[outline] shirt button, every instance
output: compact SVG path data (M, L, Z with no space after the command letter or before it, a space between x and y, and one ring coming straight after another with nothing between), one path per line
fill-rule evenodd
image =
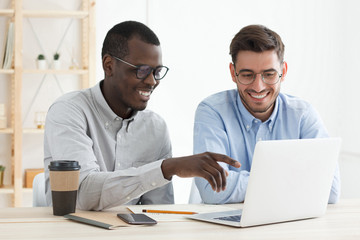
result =
M117 166L120 167L120 163L118 163Z
M156 183L154 182L151 183L152 186L156 186Z
M251 127L248 125L245 127L248 129Z
M130 200L130 197L128 195L127 200Z
M114 118L118 121L121 119L118 117Z

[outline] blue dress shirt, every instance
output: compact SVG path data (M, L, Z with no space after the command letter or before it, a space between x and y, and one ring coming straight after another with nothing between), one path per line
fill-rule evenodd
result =
M233 89L217 93L207 98L200 103L196 111L194 127L194 154L201 153L207 151L219 153L227 155L241 163L241 167L238 169L223 163L220 163L229 173L226 190L218 193L213 191L207 181L201 178L195 178L195 182L204 203L234 203L244 201L256 141L266 140L297 139L329 137L328 133L319 115L313 107L308 103L296 97L280 93L276 100L275 106L272 114L267 121L263 122L249 113L242 103L238 93L237 89ZM329 198L329 203L336 203L340 194L340 181L339 168L337 167L334 177L331 192Z

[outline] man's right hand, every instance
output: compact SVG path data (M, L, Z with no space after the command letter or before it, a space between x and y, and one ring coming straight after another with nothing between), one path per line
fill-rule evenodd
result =
M229 173L225 170L217 163L218 161L226 163L234 167L238 168L242 165L239 162L225 155L215 153L207 152L204 153L198 154L184 157L172 158L164 160L161 166L164 177L169 180L175 175L185 178L192 177L201 177L206 179L212 187L213 191L219 192L226 189L226 178Z

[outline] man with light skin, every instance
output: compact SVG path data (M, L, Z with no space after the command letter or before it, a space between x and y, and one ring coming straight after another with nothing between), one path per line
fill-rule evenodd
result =
M146 109L149 100L153 92L165 76L169 69L162 64L162 53L159 40L153 31L143 24L135 21L126 21L116 25L108 32L103 44L102 55L102 62L105 78L92 88L66 94L55 101L48 111L45 127L44 152L47 203L51 204L51 191L49 183L49 173L48 166L51 161L62 160L73 160L78 161L81 167L78 194L77 207L86 210L100 210L117 206L123 204L169 204L174 203L173 189L171 182L172 176L176 175L180 177L202 177L210 184L213 191L219 192L225 190L227 172L217 162L224 162L236 168L240 167L240 163L225 155L207 152L185 157L172 158L171 145L168 130L164 121L158 114Z
M256 142L266 140L319 138L330 137L318 113L309 103L296 97L281 93L280 88L282 83L285 79L288 70L288 66L284 59L284 45L279 35L265 26L259 25L251 25L245 27L238 32L233 39L230 46L230 54L233 60L229 65L230 73L232 80L236 85L237 89L220 92L208 97L200 103L196 111L194 127L194 154L205 151L209 151L227 155L241 163L241 168L234 168L226 164L220 163L229 173L226 190L222 192L216 192L210 191L210 185L201 179L196 177L195 182L204 203L234 203L244 201L247 186ZM340 183L339 168L337 167L334 177L328 203L336 203L340 195Z

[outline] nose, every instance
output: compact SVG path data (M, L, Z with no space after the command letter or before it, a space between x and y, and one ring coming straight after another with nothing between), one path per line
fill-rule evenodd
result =
M255 92L260 92L266 88L266 85L262 79L262 76L259 72L258 75L257 73L254 81L251 85L253 90L257 91Z
M157 85L158 81L156 80L155 79L153 73L154 72L151 72L148 77L147 77L143 80L144 82L145 83L151 86L153 86Z

